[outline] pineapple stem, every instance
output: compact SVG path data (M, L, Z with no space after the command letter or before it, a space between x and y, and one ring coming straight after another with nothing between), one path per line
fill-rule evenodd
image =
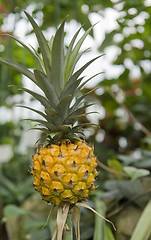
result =
M69 211L66 221L66 222L64 227L63 236L62 240L73 240L73 228L72 224L73 226L72 219L72 213L73 212Z

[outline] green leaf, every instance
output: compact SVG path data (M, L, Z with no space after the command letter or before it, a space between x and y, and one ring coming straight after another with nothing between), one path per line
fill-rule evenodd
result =
M60 125L60 123L62 119L63 118L60 118L58 114L55 110L51 109L45 109L45 112L50 120L51 120L52 123L57 126L58 125Z
M122 179L123 167L122 165L118 160L114 159L109 159L107 162L109 167L117 172L116 174L115 174L118 179Z
M78 129L84 130L83 126L84 127L88 128L93 127L97 127L98 129L98 125L97 124L89 123L84 123L82 124L80 123L76 125L75 128L80 128ZM72 129L74 133L74 126Z
M54 130L55 132L56 128L52 123L42 120L36 119L23 119L21 120L26 120L34 122L40 123L40 125L46 126L49 130L53 132Z
M62 138L63 134L63 132L59 132L56 134L55 135L53 138L53 142L55 143L59 142Z
M28 212L25 210L12 204L10 204L6 206L3 211L3 215L5 219L6 220L10 218L11 217L22 215L27 215Z
M83 35L77 43L74 48L71 54L70 53L69 61L68 59L65 75L65 82L67 82L69 77L70 77L73 71L72 67L74 64L74 67L79 59L78 59L75 61L76 58L81 47L81 46L83 43L85 39L88 35L92 29L93 27L93 26L89 28Z
M1 187L5 187L4 188L7 192L11 192L11 196L12 195L15 193L16 193L16 188L15 183L14 185L12 181L11 181L1 173L0 176L0 181Z
M86 137L84 133L83 134L83 129L78 126L77 126L73 128L72 129L70 132L70 134L76 133L80 134L84 137Z
M113 30L112 32L106 34L104 41L101 43L101 45L98 50L101 52L104 51L105 48L109 46L113 45L113 38L115 34L116 32L117 34L117 30Z
M45 118L47 121L48 119L47 115L46 115L42 112L38 110L31 108L27 106L21 105L17 105L19 106L15 106L18 107L25 108L37 113L38 114Z
M95 104L93 103L89 104L85 104L84 106L80 107L74 111L69 115L68 116L67 118L70 117L74 116L85 110L87 108Z
M49 42L50 50L52 53L52 49L54 38L54 36L52 35Z
M99 113L95 111L94 112L90 112L82 114L75 115L71 117L68 117L70 123L70 119L71 121L74 120L76 122L78 120L82 117L84 117L90 114L95 113Z
M51 56L50 49L44 36L41 30L37 24L31 16L26 12L25 13L28 19L33 27L35 33L39 44L41 54L42 54L43 59L47 75L48 75L48 78L50 81L51 77Z
M12 35L6 34L4 34L4 36L8 36L16 41L24 47L30 54L35 60L38 66L42 69L43 69L41 65L41 62L40 62L38 57L33 53L29 47L20 40Z
M46 133L49 134L50 132L48 129L44 128L38 128L34 127L27 130L30 130L28 131L33 130L38 130Z
M85 49L84 51L77 53L77 54L72 65L70 69L70 75L71 77L73 73L76 65L79 60L84 53L89 52L87 51L91 49L89 48ZM68 81L68 80L67 79L67 81Z
M140 177L146 176L150 174L150 171L145 169L140 169L133 167L129 166L125 166L124 168L123 166L124 171L131 177L131 180L134 180Z
M30 94L31 95L36 99L46 108L50 108L50 105L46 98L45 98L41 95L30 90L22 87L17 88L21 90L22 90Z
M96 74L91 77L83 82L79 87L78 89L81 90L81 88L83 88L85 84L87 84L90 80L99 75L103 73L104 72L100 72Z
M37 57L41 65L41 70L45 73L46 73L44 64L41 54L37 52L35 48L31 45L29 44L31 48L32 48L34 52L36 57Z
M38 83L38 84L42 90L45 94L47 98L49 101L50 107L51 105L54 109L58 103L58 101L59 101L56 93L54 87L51 82L50 83L48 79L44 74L44 73L39 70L35 69L34 71L35 77Z
M105 223L104 219L101 218L97 215L95 215L95 224L94 235L93 240L104 240L105 232ZM99 200L96 200L95 203L95 207L96 205L95 209L97 212L104 216L106 212L106 207L103 201Z
M37 84L33 73L26 68L18 64L9 62L10 61L5 60L1 58L0 59L0 63L4 64L12 68L21 73L27 77L31 80L36 84Z
M75 82L70 82L67 87L66 85L63 91L60 98L64 97L70 94L70 95L74 96L75 92L77 89L79 85L83 79L85 77L81 77L81 78L74 81Z
M71 126L69 125L63 125L59 127L58 130L59 131L63 132L64 133L69 131L70 129L71 131Z
M151 235L151 200L150 200L143 211L141 216L138 222L130 239L131 240L148 240Z
M114 236L111 230L108 225L105 225L105 236L104 240L115 240Z
M63 22L57 31L54 38L52 49L52 82L55 88L55 89L59 96L64 87L64 27L65 21L63 21Z
M67 64L72 51L73 46L79 33L82 28L83 27L80 27L73 37L70 43L66 53L65 60L65 70L67 65Z
M59 104L57 106L57 111L59 115L62 119L63 122L68 115L69 107L69 106L71 102L72 98L72 97L73 96L69 95L67 96L66 96L60 100Z
M140 161L141 161L142 157L141 156L138 158L137 158L133 155L123 155L119 154L118 157L118 159L122 161L124 164L124 165L128 165L136 163Z
M77 99L76 100L76 101L72 107L70 109L69 113L73 112L81 102L85 97L89 95L89 94L99 88L97 87L89 91L88 92Z
M65 86L65 90L66 89L74 83L85 69L93 62L102 56L103 55L100 55L92 59L83 66L70 77L67 82Z
M46 240L50 238L50 232L48 228L44 228L46 229L39 229L31 231L29 235L30 235L30 240Z
M42 230L43 225L44 227L45 221L44 220L40 220L36 219L36 221L32 219L27 219L24 224L24 225L26 232L30 232L30 233L34 231L35 230L39 229ZM37 240L37 238L35 239Z

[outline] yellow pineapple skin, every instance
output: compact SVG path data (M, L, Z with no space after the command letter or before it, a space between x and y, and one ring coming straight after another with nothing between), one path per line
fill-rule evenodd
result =
M33 166L32 173L34 180L33 184L35 188L35 190L39 192L43 200L47 201L48 203L52 203L57 205L64 202L74 204L77 202L83 201L87 198L89 193L95 189L94 183L95 179L98 174L96 167L97 167L96 158L93 153L93 148L89 147L85 142L81 141L77 141L73 143L66 141L59 144L51 144L50 146L42 148L37 150L37 153L33 157Z

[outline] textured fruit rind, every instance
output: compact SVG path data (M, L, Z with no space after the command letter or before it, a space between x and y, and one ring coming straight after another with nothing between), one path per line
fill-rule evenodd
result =
M33 157L33 166L32 173L34 180L34 185L35 189L41 194L42 198L47 201L55 204L59 204L63 202L67 202L73 204L85 200L88 196L89 192L93 191L95 188L94 186L95 178L98 174L96 170L97 163L93 153L93 148L89 147L84 141L78 141L74 143L68 142L63 142L58 145L52 144L47 147L39 149Z

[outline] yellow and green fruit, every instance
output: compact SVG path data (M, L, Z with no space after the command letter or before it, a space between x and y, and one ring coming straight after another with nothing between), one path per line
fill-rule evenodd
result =
M93 123L84 124L80 123L80 118L87 115L85 110L92 105L85 100L91 91L82 94L81 90L95 75L87 79L81 75L88 66L96 60L99 56L90 60L78 69L76 69L77 63L85 51L80 50L83 43L93 27L86 31L79 40L77 40L81 27L75 34L71 40L68 47L64 44L64 38L65 34L64 29L65 22L64 20L57 30L55 36L51 38L49 43L45 38L42 32L36 22L29 14L25 12L28 19L32 26L38 42L38 51L28 46L13 36L10 36L18 42L33 58L38 67L32 70L25 67L0 58L0 62L20 72L30 79L34 84L40 88L42 93L37 93L29 89L21 87L18 89L23 90L29 94L35 99L41 103L42 109L38 110L29 106L22 106L40 115L35 119L27 119L39 124L34 128L41 131L45 137L43 143L41 142L42 147L38 148L37 152L33 157L33 164L32 173L34 180L34 187L40 194L44 200L51 203L58 204L65 203L74 204L82 201L88 198L89 193L95 189L94 183L97 175L96 165L97 167L96 159L93 152L93 148L89 147L86 142L80 138L84 133L85 127L92 127Z
M39 149L33 157L33 168L32 172L34 179L34 185L36 190L41 194L42 198L48 202L51 202L55 204L58 204L62 202L68 202L73 204L79 201L83 201L84 199L88 198L88 194L95 189L94 184L97 173L96 169L97 163L93 153L93 149L81 141L77 141L73 143L69 142L63 142L56 145L52 144L47 147Z

